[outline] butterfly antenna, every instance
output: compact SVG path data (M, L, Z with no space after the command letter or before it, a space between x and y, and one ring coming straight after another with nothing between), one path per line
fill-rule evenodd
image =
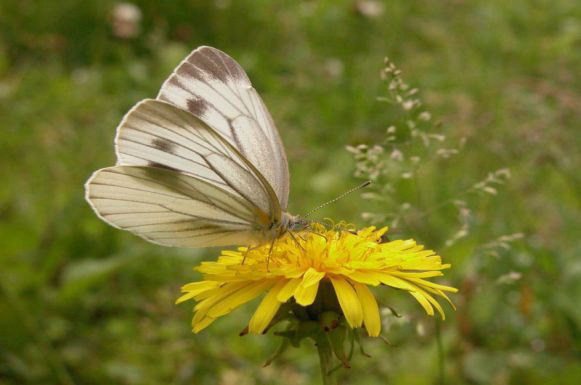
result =
M312 214L329 205L339 200L352 193L368 186L373 182L369 180L341 194L335 198L327 202L320 205L320 206L316 207L308 212L303 217L303 218L307 218L312 215Z

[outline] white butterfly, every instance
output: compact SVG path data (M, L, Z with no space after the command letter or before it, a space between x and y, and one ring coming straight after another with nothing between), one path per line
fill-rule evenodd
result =
M113 226L129 231L157 244L184 247L201 247L256 244L275 239L287 231L303 229L307 222L286 212L289 190L289 176L287 159L280 137L268 111L240 65L222 51L209 47L200 47L192 52L174 71L162 86L157 98L142 100L128 112L118 127L115 142L118 165L96 171L86 183L86 199L100 218Z

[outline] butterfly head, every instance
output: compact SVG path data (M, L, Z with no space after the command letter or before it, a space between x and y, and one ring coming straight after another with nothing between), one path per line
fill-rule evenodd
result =
M286 230L293 231L300 231L305 229L309 226L310 222L309 220L285 212L283 215L282 220L281 227Z

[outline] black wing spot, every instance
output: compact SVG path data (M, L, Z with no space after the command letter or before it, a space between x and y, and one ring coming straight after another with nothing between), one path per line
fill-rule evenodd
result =
M230 75L227 70L223 66L221 62L218 63L214 60L217 58L211 58L206 51L202 51L192 57L190 62L197 67L206 74L210 76L215 79L219 80L226 83Z
M169 84L171 84L175 86L180 88L185 89L185 86L182 84L177 76L172 76L169 81Z
M167 141L159 138L152 139L151 145L156 148L167 153L173 153L174 144ZM166 169L168 170L177 171L178 169L158 162L152 161L148 161L148 166L158 168Z
M179 170L173 167L167 165L152 161L149 161L148 164L149 167L160 168L168 170L176 171L180 171Z
M187 107L190 112L196 116L202 116L207 109L207 105L205 101L201 99L188 99L187 102Z
M175 146L175 144L160 138L154 138L151 143L152 146L157 149L168 153L173 153L173 150Z

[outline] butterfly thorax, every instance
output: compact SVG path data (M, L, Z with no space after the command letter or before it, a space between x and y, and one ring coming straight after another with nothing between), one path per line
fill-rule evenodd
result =
M309 226L309 221L297 215L296 216L286 212L283 212L280 225L281 232L292 231L300 231L305 229Z
M274 240L282 236L288 232L300 231L305 229L309 226L309 221L283 211L280 221L272 222L267 226L255 226L254 230L254 242L261 244L266 242L270 243Z

